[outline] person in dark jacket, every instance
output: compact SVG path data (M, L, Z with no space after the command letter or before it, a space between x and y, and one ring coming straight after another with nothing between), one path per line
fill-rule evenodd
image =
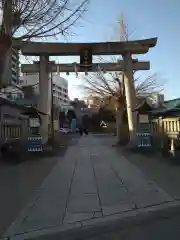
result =
M84 132L87 136L88 134L88 116L86 115L84 115L81 120L81 121L80 125L79 130L81 136L82 136Z

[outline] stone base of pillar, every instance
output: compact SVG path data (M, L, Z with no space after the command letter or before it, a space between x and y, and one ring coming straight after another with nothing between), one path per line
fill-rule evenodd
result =
M131 132L130 135L130 139L128 143L125 147L127 148L125 149L132 150L133 150L137 148L136 141L136 134L133 132Z
M43 144L47 143L49 135L49 117L48 115L44 115L40 118L42 119L40 129L40 133L42 137Z

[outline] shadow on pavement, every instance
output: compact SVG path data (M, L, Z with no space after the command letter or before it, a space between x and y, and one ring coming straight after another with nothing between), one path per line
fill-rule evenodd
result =
M52 169L58 161L62 161L64 155L69 145L76 144L76 140L72 139L72 141L63 146L60 146L58 153L54 156L46 155L40 158L36 158L32 155L27 158L27 156L23 155L21 160L18 158L16 162L13 158L5 159L0 160L0 190L1 194L0 201L0 237L5 230L18 215L21 210L26 204L32 196L34 192L42 183L46 176L50 173Z

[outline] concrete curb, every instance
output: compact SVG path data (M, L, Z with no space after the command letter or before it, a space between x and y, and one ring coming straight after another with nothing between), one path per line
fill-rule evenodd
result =
M18 240L23 239L34 240L36 239L41 240L60 239L58 240L64 239L68 240L77 239L84 239L98 235L116 230L122 230L131 227L135 225L146 224L150 222L172 217L180 215L180 201L172 201L170 202L166 202L161 204L139 209L129 211L122 213L116 214L101 218L93 219L75 223L76 224L70 224L66 226L62 227L56 226L46 229L39 230L31 232L23 233L18 235L10 236L6 238L1 239Z

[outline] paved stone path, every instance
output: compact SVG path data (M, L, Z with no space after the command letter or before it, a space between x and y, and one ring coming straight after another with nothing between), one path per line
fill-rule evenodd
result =
M115 214L156 205L174 200L153 182L148 180L139 169L112 147L112 142L105 142L93 135L89 135L80 138L76 146L70 146L63 160L56 165L51 173L45 180L40 188L36 192L34 197L13 224L7 230L4 236L11 236L50 228L58 226L64 228L71 226L78 226L86 225L89 221L93 221L98 218L103 218Z

